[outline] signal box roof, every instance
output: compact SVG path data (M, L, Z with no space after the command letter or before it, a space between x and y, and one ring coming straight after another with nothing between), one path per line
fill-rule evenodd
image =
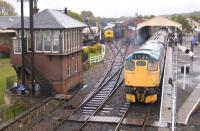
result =
M68 15L61 12L57 10L47 9L44 10L34 15L34 28L37 29L61 29L78 28L82 28L87 26L85 24L80 22L69 16ZM21 22L20 22L16 24L9 27L9 28L14 29L20 29L21 27ZM25 29L29 29L30 25L29 23L29 19L25 19L24 25Z

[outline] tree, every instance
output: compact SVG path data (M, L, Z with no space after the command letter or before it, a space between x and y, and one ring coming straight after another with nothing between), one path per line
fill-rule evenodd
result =
M91 11L82 11L81 14L81 16L86 23L90 25L95 26L96 25L96 21L97 21L95 17Z
M184 30L191 31L191 26L185 17L180 15L173 15L171 18L171 19L180 23L181 25L182 23L182 27Z
M152 15L146 15L145 14L144 19L150 19L156 16Z
M81 22L83 22L83 18L77 13L69 10L68 13L68 15L77 20Z
M191 18L197 22L200 22L200 16L190 16Z
M14 16L18 14L15 12L15 8L12 6L14 5L12 5L8 2L1 0L0 1L0 16L5 16L9 15Z
M93 13L90 11L83 11L82 10L81 15L83 18L86 17L94 17Z

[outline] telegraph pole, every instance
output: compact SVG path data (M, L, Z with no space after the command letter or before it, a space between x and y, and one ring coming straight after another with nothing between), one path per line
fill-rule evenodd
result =
M34 54L35 50L34 43L34 36L33 31L34 31L33 27L34 29L33 20L34 22L33 17L33 0L29 0L30 12L30 27L31 41L31 52L32 50L31 55L32 56L31 59L32 64L31 62L32 74L32 82L31 80L32 88L32 95L35 96L35 68L34 67L35 63L35 59L34 56L35 58Z
M21 0L21 42L22 46L21 44L22 48L22 68L21 72L22 78L22 85L26 86L25 85L25 59L26 47L25 49L26 45L25 47L24 34L24 0Z

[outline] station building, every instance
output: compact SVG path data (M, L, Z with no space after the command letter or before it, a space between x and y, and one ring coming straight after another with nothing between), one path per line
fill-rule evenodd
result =
M39 87L38 86L39 91L43 94L48 94L50 90L63 94L68 93L68 91L76 86L83 84L82 58L82 29L87 26L82 23L59 11L47 9L34 15L34 30L35 62L34 66L35 70L35 81ZM17 34L12 40L13 42L11 50L12 50L11 57L11 62L17 73L19 78L21 77L21 70L22 62L21 55L22 51L21 38L21 22L10 27L12 29L16 30ZM25 19L24 25L25 29L25 42L26 52L25 56L26 82L26 87L31 87L31 43L30 36L29 19Z
M14 30L6 29L10 26L17 23L18 21L19 23L20 17L18 16L0 16L0 57L3 56L10 56L11 43L11 39L9 39L15 35L15 31Z

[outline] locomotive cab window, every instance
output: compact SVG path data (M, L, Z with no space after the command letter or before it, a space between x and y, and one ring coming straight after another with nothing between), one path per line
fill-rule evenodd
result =
M149 71L157 71L158 69L158 63L156 62L152 62L154 61L150 62L152 61L148 62L148 63L147 67Z
M133 71L135 67L135 62L134 61L126 60L125 65L125 69L128 70L132 70Z

